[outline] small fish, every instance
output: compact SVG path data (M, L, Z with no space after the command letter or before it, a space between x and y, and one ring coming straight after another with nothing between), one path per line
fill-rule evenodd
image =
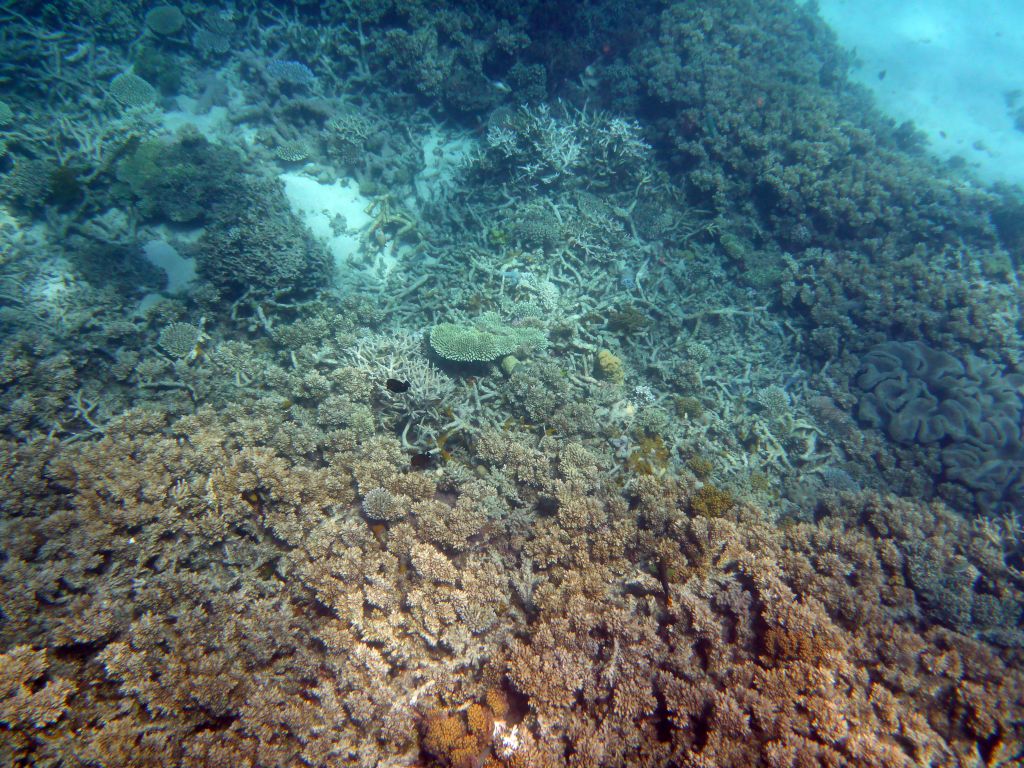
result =
M385 383L386 388L391 392L396 393L404 393L408 391L410 387L410 382L392 378L388 378Z
M422 470L430 468L433 463L433 458L432 454L425 452L411 455L410 462L411 469Z

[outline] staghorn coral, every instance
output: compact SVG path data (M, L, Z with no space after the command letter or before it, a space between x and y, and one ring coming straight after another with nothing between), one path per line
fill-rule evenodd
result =
M448 551L462 551L466 549L470 538L479 533L487 522L483 509L485 502L478 495L482 495L477 485L477 489L467 489L460 494L456 503L451 505L440 500L426 500L418 502L412 508L421 536Z
M581 435L598 433L599 429L595 406L588 396L588 389L572 379L558 362L549 358L542 358L516 366L510 376L506 394L514 408L530 423L539 424L565 435Z
M207 337L200 326L196 326L189 323L175 322L166 326L161 330L158 340L159 345L170 357L178 359L194 359L198 353L199 344Z
M341 355L352 364L354 370L366 375L368 386L373 388L377 419L388 429L401 431L403 442L427 450L434 449L443 442L446 428L450 428L454 414L465 410L469 393L429 360L424 352L422 335L414 333L360 335ZM407 385L403 392L393 392L387 387L389 379L399 381Z
M428 544L418 544L413 546L410 555L413 567L419 575L423 578L436 583L451 584L457 584L459 580L458 570L450 560L434 547Z
M393 522L401 519L408 513L401 498L396 496L383 488L374 488L365 494L362 504L363 513L371 520L386 522Z
M89 130L81 115L120 109L89 73L121 71L126 49L108 42L135 39L149 7L138 0L41 3L54 31L12 25L0 76L25 73L27 90L52 81L65 114L58 136L32 121L35 103L11 92L23 125L9 133L10 161L38 157L43 171L84 123L79 155L121 173L90 175L80 211L47 211L45 226L94 227L91 207L136 199L121 237L133 240L158 220L205 225L197 249L207 282L128 321L136 297L87 295L95 306L35 314L36 296L70 288L16 269L3 274L4 328L16 327L2 361L0 651L31 668L0 694L4 713L38 697L44 716L0 722L0 763L81 766L709 766L1012 766L1022 761L1020 524L1012 515L966 523L940 506L857 492L876 485L856 461L891 462L878 437L853 430L844 383L861 353L897 327L962 360L962 340L985 340L989 356L1009 366L1019 351L993 310L1005 293L972 267L974 248L993 237L975 214L980 196L958 181L933 184L886 129L874 137L836 112L842 63L808 10L784 4L470 4L440 8L388 2L182 5L198 56L239 60L219 76L239 89L222 149L130 142ZM333 270L298 237L289 212L254 193L269 147L320 134L328 156L369 190L413 202L432 172L430 152L466 151L465 177L421 209L422 248L389 250L389 270ZM495 308L507 329L542 331L551 354L507 364L507 377L456 377L429 360L422 328ZM157 329L201 314L209 318L210 347L173 364L153 347ZM800 517L765 493L764 452L793 480L812 487ZM768 429L747 406L771 382L785 382L791 412ZM630 401L601 378L595 354L620 348L637 386ZM149 41L181 68L187 93L205 77L184 36ZM941 253L964 268L947 292L923 268L964 221L964 242ZM443 97L480 135L435 134L436 106L408 95ZM137 40L127 50L139 73L163 89ZM803 352L831 360L828 367L786 369ZM689 229L696 206L718 212L706 229ZM546 81L568 100L563 108L541 106ZM643 113L644 126L591 108ZM676 473L685 459L704 484ZM739 495L758 486L762 508ZM929 242L906 257L905 238ZM88 75L80 104L67 95ZM58 200L43 190L29 208Z
M60 678L48 679L43 686L38 681L45 676L50 667L45 650L36 650L24 645L14 647L0 656L0 721L11 731L42 729L60 719L67 709L67 701L77 690L77 684Z
M9 557L0 569L4 635L43 649L69 642L89 644L86 654L62 662L42 755L74 748L92 761L133 761L122 750L181 762L229 759L235 763L325 764L331 754L361 755L368 764L426 751L442 765L471 754L504 765L664 765L697 759L720 766L775 766L780 760L844 762L852 766L954 765L948 755L1012 754L1024 710L1012 694L1024 684L1010 649L942 627L918 629L919 611L933 611L938 594L909 563L925 545L946 559L965 558L998 602L1020 600L1022 586L995 542L943 510L869 496L854 504L835 498L818 521L777 529L744 504L722 506L713 519L684 511L693 493L668 477L643 476L631 485L632 505L602 473L599 458L577 442L546 452L524 437L482 436L478 456L498 465L485 476L439 478L409 470L395 438L340 441L317 456L248 446L257 423L207 409L169 425L162 413L130 412L106 425L106 437L85 442L23 444L6 453L0 499L20 512L2 523ZM369 497L386 493L408 499L409 515L381 530L366 524L355 489ZM1015 622L979 594L959 625L995 639L997 625ZM515 708L439 715L483 698L494 685L512 686ZM114 697L101 703L82 693L98 666ZM448 742L428 725L437 717L456 718ZM519 511L495 498L500 484L510 482ZM36 726L11 725L22 739Z
M734 503L734 498L729 491L710 485L704 485L693 494L690 500L691 508L695 514L705 517L721 517Z
M67 711L67 700L77 692L78 687L74 682L48 674L50 664L45 650L33 650L30 646L18 645L0 655L0 732L4 735L3 744L0 748L0 757L7 766L29 764L36 749L54 736L56 724Z
M517 111L501 108L491 115L486 135L486 147L468 171L479 174L497 171L503 180L526 188L538 184L548 187L560 185L575 185L579 183L578 168L585 167L591 176L604 181L615 177L633 179L642 177L651 147L643 140L639 124L628 119L601 112L577 111L559 103L561 114L554 113L546 103L536 107L522 106Z
M756 392L754 399L758 406L764 410L768 418L774 420L782 419L791 412L791 400L789 394L781 387L774 385L762 388Z

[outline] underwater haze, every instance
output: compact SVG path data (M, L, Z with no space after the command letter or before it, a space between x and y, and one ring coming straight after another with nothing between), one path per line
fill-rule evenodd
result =
M438 2L411 0L144 2L140 0L0 0L0 766L80 768L1008 768L1024 764L1024 78L1024 13L1011 4L765 0Z
M835 29L840 43L854 52L857 61L849 76L871 90L883 112L902 121L909 120L927 136L929 149L956 165L966 165L981 181L1024 184L1024 92L1020 64L1024 57L1024 4L997 0L879 0L821 0L819 5L823 18Z

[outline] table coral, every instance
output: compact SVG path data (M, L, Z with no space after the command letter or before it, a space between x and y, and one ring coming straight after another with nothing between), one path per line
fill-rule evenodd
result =
M527 352L545 347L546 341L543 332L536 328L526 327L516 327L506 323L495 313L485 313L468 324L441 323L430 328L429 338L431 346L440 357L455 362L489 362L522 351Z
M111 81L109 87L110 94L119 102L127 107L143 107L154 103L158 94L153 86L142 78L129 72L117 74Z

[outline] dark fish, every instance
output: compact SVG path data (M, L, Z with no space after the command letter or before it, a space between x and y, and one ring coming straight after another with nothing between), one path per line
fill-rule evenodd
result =
M428 469L433 463L433 455L425 452L412 455L410 461L410 466L414 469L419 470Z
M884 80L886 76L887 72L888 71L884 69L880 71L879 71L877 76L879 80Z
M409 390L410 385L408 381L404 381L392 378L386 380L385 385L388 390L395 393L403 393Z

